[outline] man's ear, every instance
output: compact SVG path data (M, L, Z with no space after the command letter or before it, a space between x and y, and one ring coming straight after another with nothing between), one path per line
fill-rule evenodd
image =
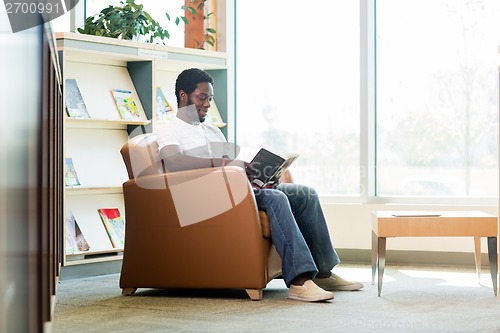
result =
M186 105L188 100L188 95L184 90L180 90L179 93L180 100L183 105Z

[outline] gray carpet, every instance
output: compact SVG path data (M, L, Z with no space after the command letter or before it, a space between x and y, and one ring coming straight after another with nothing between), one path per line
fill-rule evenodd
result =
M335 300L323 303L304 303L287 299L287 289L282 280L273 280L268 286L261 301L251 301L243 290L167 290L139 289L134 296L122 296L118 284L119 274L59 281L53 328L53 333L84 332L269 332L476 332L500 332L500 299L494 296L489 270L482 273L480 285L474 268L386 266L382 296L377 298L377 286L370 284L371 266L342 264L333 271L346 278L363 282L365 286L364 290L353 292L335 292Z

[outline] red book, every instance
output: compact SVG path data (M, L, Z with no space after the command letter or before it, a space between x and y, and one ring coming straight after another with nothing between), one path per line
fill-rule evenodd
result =
M97 210L106 229L107 233L114 248L123 248L125 241L125 223L118 209L119 208L102 208Z

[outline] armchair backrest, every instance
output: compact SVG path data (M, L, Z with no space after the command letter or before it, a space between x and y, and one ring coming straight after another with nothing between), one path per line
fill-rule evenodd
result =
M133 179L139 176L164 173L166 170L161 162L156 135L151 133L137 135L132 138L121 148L120 152L125 163L129 179ZM293 183L293 179L288 169L283 175L280 180L285 183Z
M144 134L138 135L132 138L121 148L120 152L125 163L129 179L133 179L140 176L163 173L163 169L159 154L158 145L155 134L147 133L149 134Z

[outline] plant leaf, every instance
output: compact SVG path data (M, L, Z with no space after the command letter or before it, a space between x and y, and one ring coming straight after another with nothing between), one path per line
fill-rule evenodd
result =
M184 9L188 11L192 14L197 14L197 12L193 7L189 6L186 8Z

